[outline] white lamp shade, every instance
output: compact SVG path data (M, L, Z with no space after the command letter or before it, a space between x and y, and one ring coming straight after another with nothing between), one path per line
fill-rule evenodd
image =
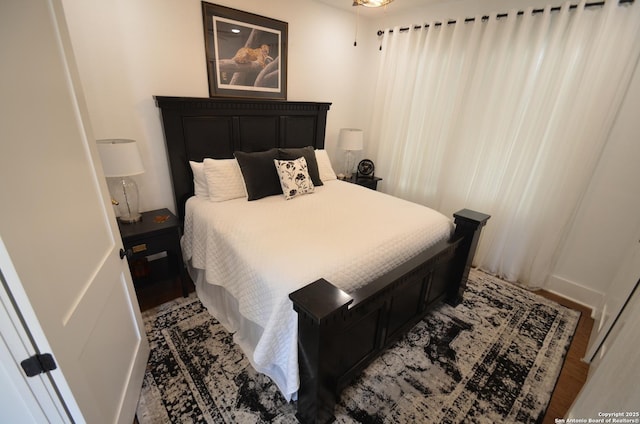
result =
M339 139L339 147L343 150L352 151L363 150L363 131L359 129L348 128L344 128L340 130Z
M99 154L102 162L104 173L106 177L119 177L136 175L144 173L144 169L139 151L135 140L125 139L105 139L103 140L97 140Z

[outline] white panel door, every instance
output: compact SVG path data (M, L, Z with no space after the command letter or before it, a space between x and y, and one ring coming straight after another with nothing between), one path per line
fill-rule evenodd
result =
M91 130L72 53L60 0L0 1L0 232L30 304L52 350L60 371L57 383L76 422L103 423L132 423L149 349L126 261L119 258L121 242Z

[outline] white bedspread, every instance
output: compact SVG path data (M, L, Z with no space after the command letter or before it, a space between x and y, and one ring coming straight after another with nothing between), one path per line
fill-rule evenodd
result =
M317 187L314 193L287 200L280 195L249 202L244 198L215 203L195 196L187 201L182 244L183 254L193 268L204 270L206 283L221 286L236 299L240 314L258 326L255 346L243 347L253 366L273 379L288 400L298 390L297 333L297 318L287 294L322 277L349 293L441 240L448 238L453 227L450 219L436 211L352 184L339 181L327 181L324 186Z

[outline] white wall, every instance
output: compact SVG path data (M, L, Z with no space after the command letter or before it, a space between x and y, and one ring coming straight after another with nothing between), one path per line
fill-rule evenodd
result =
M640 67L637 67L625 99L595 172L588 190L583 200L561 253L555 270L548 282L548 288L584 303L595 307L594 317L598 318L603 298L624 258L640 237L640 167L637 162L640 157L640 121L637 114L640 109ZM630 279L628 283L631 287L637 280Z
M152 96L162 95L208 97L200 0L63 0L75 53L95 135L99 138L121 137L138 139L148 172L137 178L141 189L141 207L146 210L163 207L174 208L160 118ZM378 14L368 13L360 15L358 46L353 46L356 20L355 13L334 8L314 0L220 0L215 3L289 22L288 100L328 101L333 103L328 118L326 145L336 165L341 164L342 154L335 146L340 127L360 127L365 129L365 143L379 53L376 30L396 26L506 11L510 7L543 7L548 0L434 1L410 10L394 11L393 4ZM640 199L637 193L640 169L632 163L640 152L640 144L633 136L640 133L640 122L634 115L640 106L640 74L636 72L632 85L593 180L565 244L549 288L592 307L598 306L640 221Z
M153 95L209 97L208 89L201 7L201 0L62 0L96 139L120 137L138 139L146 170L144 174L136 178L141 192L141 210L149 210L164 207L174 208L170 178L159 112L153 100ZM363 100L357 93L366 92L365 79L360 77L361 70L367 68L362 58L365 47L365 39L354 48L355 14L311 0L219 0L214 3L288 22L288 100L319 101L333 102L328 115L326 146L336 163L342 156L335 146L340 127L363 127Z

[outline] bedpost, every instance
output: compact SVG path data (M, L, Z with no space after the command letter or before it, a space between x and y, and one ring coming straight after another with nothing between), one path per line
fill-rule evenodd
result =
M316 424L333 422L335 418L333 414L338 392L337 388L338 378L335 361L338 356L330 347L333 325L334 321L346 312L353 299L344 292L325 280L321 279L288 295L294 304L294 309L298 314L298 358L300 374L300 386L298 392L297 418L302 423Z
M468 209L464 209L454 213L454 220L456 227L454 237L463 237L456 253L456 258L452 275L452 280L456 284L449 285L450 289L447 295L446 302L454 306L460 303L464 292L466 288L469 273L483 226L491 216Z

